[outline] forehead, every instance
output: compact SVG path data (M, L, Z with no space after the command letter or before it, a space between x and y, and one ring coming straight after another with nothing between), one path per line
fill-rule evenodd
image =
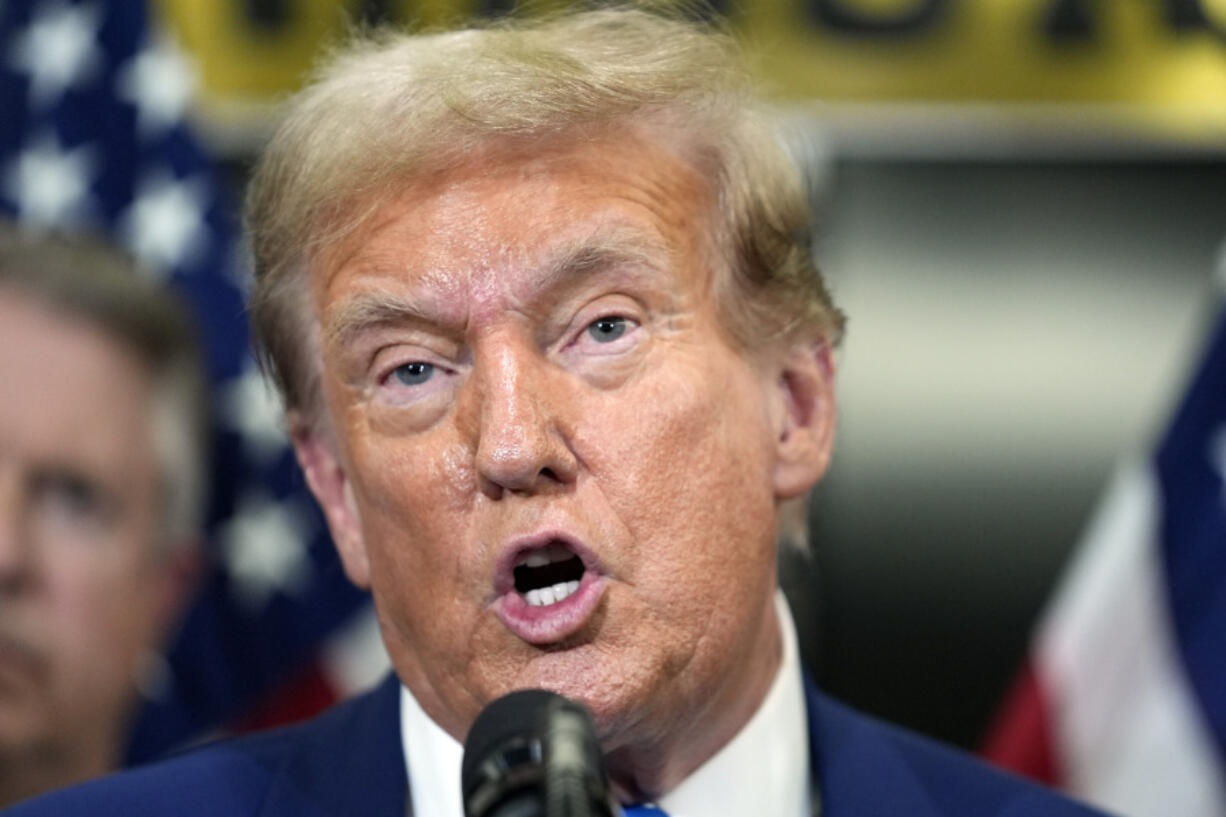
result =
M580 272L619 264L681 277L707 268L699 262L711 238L712 190L708 182L666 142L629 131L619 136L528 138L492 143L457 165L417 175L381 203L367 223L319 257L312 285L326 328L359 289L411 291L424 307L446 322L463 323L530 301L536 293Z
M50 307L37 298L0 286L0 381L5 384L4 399L0 401L0 456L78 468L100 477L130 479L151 462L150 401L152 387L148 372L135 356L105 332L86 321Z

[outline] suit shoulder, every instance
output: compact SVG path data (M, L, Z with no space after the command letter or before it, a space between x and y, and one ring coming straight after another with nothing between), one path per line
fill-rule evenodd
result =
M165 760L116 774L36 798L5 812L6 817L67 817L71 815L88 815L138 817L173 814L177 817L191 817L228 814L242 817L256 812L271 782L272 745L266 740L255 742L239 739L200 747Z
M903 730L897 730L894 737L918 774L924 779L926 787L933 799L948 806L950 813L990 813L1006 817L1102 817L1102 813L1042 785L989 765L977 758L934 741ZM997 809L985 812L980 809Z
M333 707L311 720L283 728L225 740L185 751L168 759L30 800L4 813L6 817L66 817L78 815L138 817L289 816L379 814L403 812L404 766L399 743L398 682L391 674L377 689ZM351 793L368 788L372 790L355 807Z
M855 711L822 695L818 720L824 736L814 750L820 753L822 799L834 798L832 805L863 800L865 790L874 798L891 802L894 807L906 807L908 813L952 817L980 817L1104 817L1101 813L1045 787L993 767L961 751ZM831 807L831 815L843 812ZM858 813L856 808L845 813Z

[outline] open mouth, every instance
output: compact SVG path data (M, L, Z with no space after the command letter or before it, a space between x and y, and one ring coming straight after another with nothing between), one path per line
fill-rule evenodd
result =
M610 581L595 554L580 540L560 531L543 531L509 542L495 571L493 610L503 625L513 634L527 643L538 646L561 644L582 631L602 604Z
M572 595L579 589L585 570L585 566L579 556L563 543L555 540L544 546L526 551L519 556L513 569L515 589L531 607L543 607L559 603Z

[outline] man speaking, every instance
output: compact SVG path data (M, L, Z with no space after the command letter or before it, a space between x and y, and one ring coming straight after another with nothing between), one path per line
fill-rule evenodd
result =
M352 581L372 591L395 676L373 693L290 731L224 744L51 800L41 813L370 814L460 817L460 743L485 705L514 689L544 688L581 703L591 711L614 795L624 805L652 803L675 817L766 815L1075 815L1086 811L849 712L813 691L802 674L788 614L776 591L776 541L829 463L835 419L832 352L843 326L807 251L808 214L799 176L760 122L731 41L704 28L647 12L613 9L427 36L381 35L337 53L295 101L257 169L248 200L248 224L257 267L252 316L268 368L284 396L295 449Z

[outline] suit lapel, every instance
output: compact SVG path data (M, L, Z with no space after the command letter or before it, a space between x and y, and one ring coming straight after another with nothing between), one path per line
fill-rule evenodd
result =
M398 817L407 814L407 783L400 730L399 697L400 684L393 673L372 692L336 707L305 727L293 753L279 771L259 814L263 817Z
M909 765L898 754L894 746L847 709L821 693L806 674L805 683L810 739L810 759L816 799L820 799L821 817L861 817L865 815L906 815L910 817L939 817L935 806Z

